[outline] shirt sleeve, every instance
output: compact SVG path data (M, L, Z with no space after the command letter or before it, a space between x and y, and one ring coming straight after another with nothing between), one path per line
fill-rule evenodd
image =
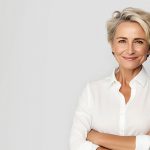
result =
M136 150L150 150L150 136L148 135L137 135L136 138Z
M84 89L81 95L80 95L78 104L73 121L72 130L71 128L70 145L70 150L96 150L99 146L94 144L91 142L86 140L87 136L87 133L91 130L92 114L93 99L92 94L90 88L90 84L88 83Z

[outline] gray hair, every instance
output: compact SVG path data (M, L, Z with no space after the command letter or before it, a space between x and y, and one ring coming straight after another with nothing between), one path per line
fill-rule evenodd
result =
M107 32L108 42L112 43L111 42L113 41L115 33L116 30L118 25L122 22L128 21L132 22L136 22L142 27L145 32L148 44L150 45L150 13L138 8L137 8L130 7L126 8L121 11L117 11L113 12L112 18L110 18L107 22Z

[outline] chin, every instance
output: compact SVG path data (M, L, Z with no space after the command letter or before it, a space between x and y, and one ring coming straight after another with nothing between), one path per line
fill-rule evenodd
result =
M120 68L122 68L126 70L133 70L138 69L141 65L142 67L142 64L136 65L131 65L125 64L127 65L120 65Z

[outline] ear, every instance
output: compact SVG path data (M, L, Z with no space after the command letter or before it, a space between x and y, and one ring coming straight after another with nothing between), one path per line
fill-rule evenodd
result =
M114 54L114 47L112 42L110 42L111 49L113 54Z

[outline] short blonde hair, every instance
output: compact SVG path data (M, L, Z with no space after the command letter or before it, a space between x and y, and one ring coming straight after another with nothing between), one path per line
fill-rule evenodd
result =
M112 18L110 18L107 22L107 32L108 42L112 43L111 42L113 41L115 33L116 30L118 25L122 22L128 21L132 22L136 22L142 27L145 32L149 46L150 44L150 13L138 8L129 7L127 8L126 8L121 11L117 11L113 12Z

